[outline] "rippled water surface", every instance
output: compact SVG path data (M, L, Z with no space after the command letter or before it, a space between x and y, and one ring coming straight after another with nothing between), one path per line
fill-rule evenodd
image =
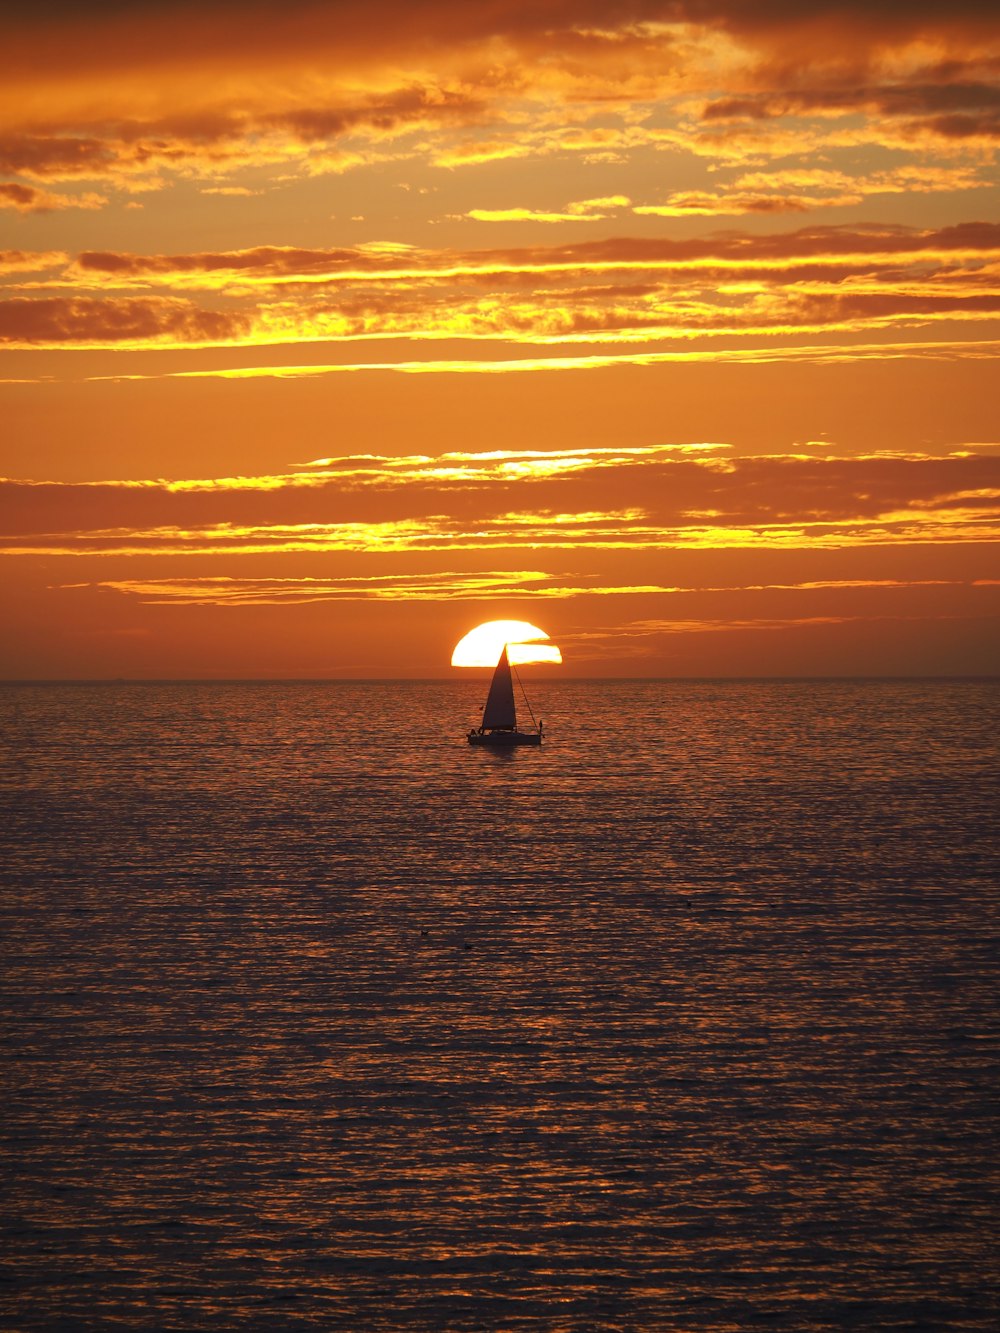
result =
M997 1325L996 1126L997 686L995 682L553 682L529 686L548 735L542 749L495 754L465 744L484 683L0 686L3 1004L8 1172L0 1272L4 1329L992 1329Z

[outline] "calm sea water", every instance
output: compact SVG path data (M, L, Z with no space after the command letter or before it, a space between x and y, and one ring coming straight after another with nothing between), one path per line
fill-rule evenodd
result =
M485 683L2 686L1 691L4 1124L9 1164L0 1265L3 1329L502 1330L993 1329L997 1321L996 973L998 688L995 682L552 682L530 686L548 737L542 749L493 754L465 744Z

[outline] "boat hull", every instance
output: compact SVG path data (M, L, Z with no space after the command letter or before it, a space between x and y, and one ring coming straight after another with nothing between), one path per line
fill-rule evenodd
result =
M468 740L470 744L494 747L507 747L521 745L529 745L540 746L542 738L540 732L522 731L479 731L473 730L468 733Z

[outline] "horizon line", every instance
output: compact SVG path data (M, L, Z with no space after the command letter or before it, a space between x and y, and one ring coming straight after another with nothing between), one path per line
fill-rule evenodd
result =
M102 676L95 677L0 677L0 686L25 685L172 685L190 684L209 685L235 684L258 685L414 684L457 683L456 676L399 677L379 676L332 676L188 677ZM867 681L1000 681L1000 673L973 672L969 673L894 673L802 674L635 676L562 676L563 682L734 682ZM461 668L487 675L493 667Z

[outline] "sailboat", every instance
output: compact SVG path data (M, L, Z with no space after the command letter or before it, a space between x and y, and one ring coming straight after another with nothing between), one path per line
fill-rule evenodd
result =
M471 729L468 733L468 743L475 745L505 746L518 745L540 745L542 740L542 722L530 729L518 729L510 665L506 644L495 669L486 702L480 727ZM525 694L525 702L530 716L531 711Z

